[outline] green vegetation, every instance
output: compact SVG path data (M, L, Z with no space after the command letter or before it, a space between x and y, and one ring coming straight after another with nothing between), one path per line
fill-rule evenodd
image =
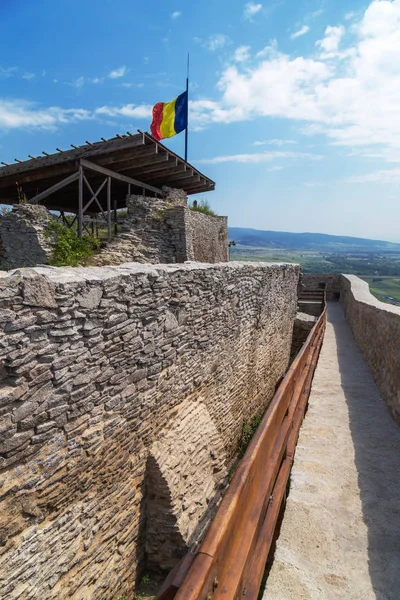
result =
M189 205L190 210L208 215L209 216L218 216L217 213L212 210L208 200L201 199L200 201L194 200Z
M249 444L257 429L262 419L261 415L257 413L249 419L243 421L242 429L240 437L238 443L238 456L239 458L243 457Z
M26 195L23 191L22 187L16 181L17 193L18 203L20 204L24 204L28 202L28 199Z
M231 249L231 260L241 261L272 262L287 262L300 264L305 273L345 273L363 276L390 276L395 277L400 275L400 252L372 253L341 252L329 253L324 253L316 251L278 249L255 247L236 246Z
M87 235L78 236L76 229L71 229L53 220L48 227L47 237L51 239L54 244L53 251L50 260L50 264L54 266L71 266L73 267L85 265L93 254L99 249L99 241L95 237Z
M297 250L242 246L238 245L230 249L230 260L237 261L272 262L286 262L300 264L304 273L344 273L357 275L366 281L370 286L371 293L381 301L393 304L400 305L400 252L396 251L376 252L341 252L327 253L314 250Z
M371 293L379 300L385 302L389 302L393 304L400 304L400 277L362 277L369 285Z

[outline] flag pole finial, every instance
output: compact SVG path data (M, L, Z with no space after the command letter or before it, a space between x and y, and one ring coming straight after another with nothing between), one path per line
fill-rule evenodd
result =
M187 110L186 119L185 140L185 160L187 163L188 145L188 131L189 99L189 78L190 60L190 56L188 52L187 59L187 68L186 89L186 96L187 94L186 103L186 112Z

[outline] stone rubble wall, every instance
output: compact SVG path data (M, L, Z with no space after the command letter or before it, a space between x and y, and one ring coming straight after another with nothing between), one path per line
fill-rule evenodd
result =
M272 397L276 381L287 368L295 313L298 270L296 265L236 263L207 265L197 264L158 266L132 264L106 268L38 268L5 273L0 279L0 540L0 596L11 600L86 599L101 600L133 594L136 579L148 567L171 567L188 548L197 543L219 500L235 455L243 420L265 409Z
M24 267L35 266L39 264L48 264L52 248L46 235L46 231L51 218L50 214L44 206L25 204L17 204L12 207L12 210L1 217L0 228L0 269L12 269L18 267Z
M341 288L341 274L307 273L301 272L299 283L299 292L303 289L326 289L327 299L330 300L339 299L339 296Z
M370 293L368 284L356 276L350 275L342 275L340 301L347 320L352 330L357 345L361 351L367 364L394 419L400 424L400 307L393 306L379 301Z
M228 238L227 217L213 217L192 211L187 208L187 194L181 190L162 188L165 195L162 199L133 195L127 198L127 216L122 223L122 232L97 255L93 258L92 263L97 266L116 265L131 261L143 263L161 264L180 263L193 261L214 263L228 261Z
M294 324L293 330L292 345L291 354L293 358L297 355L300 350L307 339L310 332L318 320L318 316L314 316L306 313L301 312L297 312Z
M217 262L228 262L228 221L227 217L211 217L205 214L199 212L187 210L188 222L188 226L192 251L190 259L202 262L212 263Z

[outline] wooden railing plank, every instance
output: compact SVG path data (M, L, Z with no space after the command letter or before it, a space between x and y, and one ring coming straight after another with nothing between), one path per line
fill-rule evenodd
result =
M200 547L199 552L188 568L186 576L175 596L175 600L236 600L246 595L247 600L256 600L267 556L270 548L292 461L311 386L312 380L322 343L326 320L326 301L324 292L316 291L314 295L322 299L323 311L317 322L278 388L238 468ZM271 494L275 499L270 503Z

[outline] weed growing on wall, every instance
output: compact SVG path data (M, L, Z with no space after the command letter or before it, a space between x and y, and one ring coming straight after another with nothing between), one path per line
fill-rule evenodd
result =
M194 200L189 205L190 210L197 212L200 212L209 216L218 216L217 213L212 210L208 200L201 199L200 201Z
M28 199L26 195L23 191L22 187L20 186L18 182L16 182L17 192L18 204L26 204L28 201Z
M243 421L241 435L238 442L238 454L239 458L243 457L249 444L257 429L263 417L259 414L255 414L254 416L249 419Z
M70 266L74 267L86 264L88 260L99 249L99 242L94 236L86 235L79 237L75 229L71 229L55 221L51 221L46 232L46 236L52 240L53 246L53 251L51 255L49 263L54 266Z

